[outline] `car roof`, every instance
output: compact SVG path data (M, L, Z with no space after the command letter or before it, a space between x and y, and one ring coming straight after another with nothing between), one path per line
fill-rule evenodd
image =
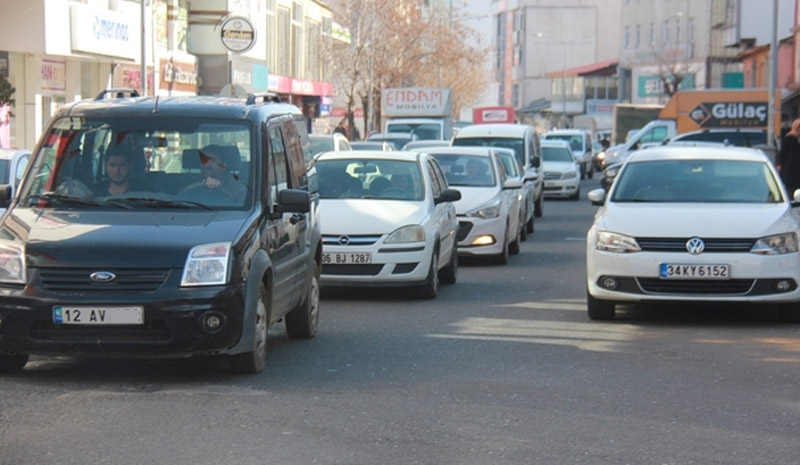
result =
M706 133L754 133L761 134L767 131L766 129L750 128L708 128L682 133L677 135L673 138L683 137L688 135L692 135Z
M533 131L533 127L527 125L507 123L498 123L494 124L479 124L467 126L460 129L454 138L483 137L489 136L498 137L517 138L522 137L527 131Z
M347 159L371 159L408 161L418 162L420 158L424 153L419 152L397 151L362 150L363 151L348 150L350 151L329 152L325 152L317 156L316 161L325 161Z
M420 149L416 149L416 151L423 152L433 155L446 154L465 155L469 155L489 157L491 153L495 151L496 147L467 147L457 146L453 147L449 146L447 147L432 147Z
M557 147L566 148L571 150L571 146L569 142L562 140L543 139L540 144L541 147Z
M586 129L572 128L573 129L554 129L549 131L545 134L545 138L547 135L566 134L585 134L590 131Z
M442 140L415 140L407 143L403 146L402 150L415 149L425 147L441 147L450 145L450 141Z
M628 159L626 163L666 160L718 160L747 161L768 162L769 160L766 154L759 150L750 148L727 146L723 147L711 146L704 146L700 147L692 146L670 146L659 146L633 152Z

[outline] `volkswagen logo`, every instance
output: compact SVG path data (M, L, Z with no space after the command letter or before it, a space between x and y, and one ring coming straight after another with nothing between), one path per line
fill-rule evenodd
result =
M344 246L349 245L350 243L350 239L348 236L344 235L338 238L338 244Z
M112 272L106 271L98 271L90 274L90 279L95 282L102 283L107 283L112 281L116 279L116 275Z
M705 248L705 245L703 240L697 237L693 237L688 240L686 244L686 249L690 254L697 255L703 252Z

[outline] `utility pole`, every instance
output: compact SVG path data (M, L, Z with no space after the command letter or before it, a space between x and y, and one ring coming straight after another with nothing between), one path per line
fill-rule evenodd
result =
M773 32L770 50L769 64L770 64L769 70L768 123L768 136L767 141L768 147L775 148L775 141L773 136L775 132L775 114L776 104L775 99L778 62L778 0L773 0L773 16L772 18Z
M147 96L147 84L146 61L146 39L145 30L146 8L146 0L140 0L141 11L140 12L140 23L141 45L141 77L140 75L142 96Z

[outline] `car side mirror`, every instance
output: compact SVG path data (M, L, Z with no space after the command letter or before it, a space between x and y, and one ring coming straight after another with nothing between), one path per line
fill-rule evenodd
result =
M440 196L434 199L434 203L437 204L445 202L453 202L457 201L461 199L461 193L459 190L448 188L443 190Z
M520 189L523 185L523 182L521 180L513 178L509 178L504 181L503 185L503 189L506 190Z
M540 164L541 161L539 157L534 157L531 161L531 166L537 168L541 165Z
M0 185L0 208L7 208L10 204L12 196L12 185Z
M606 193L605 189L594 189L587 194L587 197L594 206L602 206L605 201Z

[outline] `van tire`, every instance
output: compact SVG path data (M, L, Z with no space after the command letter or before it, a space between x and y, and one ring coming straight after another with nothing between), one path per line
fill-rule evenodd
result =
M253 324L254 332L253 350L245 353L237 354L230 356L229 361L231 371L242 374L256 374L264 371L266 360L268 321L268 315L269 295L263 283L259 284L259 292Z
M301 304L286 315L285 320L286 332L289 337L295 339L312 339L316 334L318 325L320 298L320 277L321 269L315 258L314 260L311 281L307 290L305 299Z

